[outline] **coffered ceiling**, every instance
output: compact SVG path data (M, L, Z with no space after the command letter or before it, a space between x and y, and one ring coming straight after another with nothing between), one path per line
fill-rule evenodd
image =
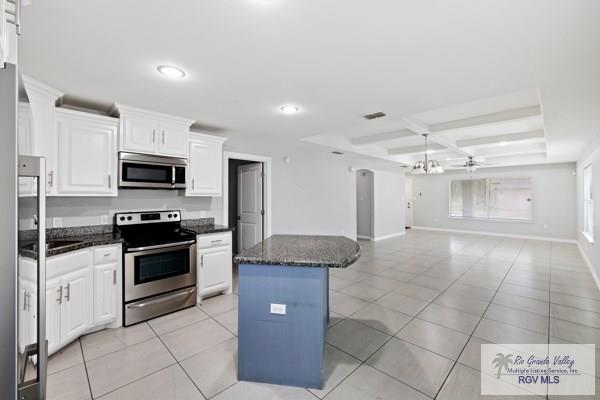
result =
M247 137L249 141L271 136L290 141L303 140L356 154L409 164L421 156L423 140L418 134L430 133L432 155L450 165L472 155L498 165L575 161L600 130L600 2L596 0L453 0L372 0L368 1L314 0L191 0L103 1L35 0L23 10L23 34L20 45L21 71L72 96L107 103L117 102L187 117L222 134ZM184 69L186 78L176 81L165 79L155 69L164 63ZM281 105L296 104L301 112L291 115L280 112ZM388 116L368 121L363 115L382 111Z

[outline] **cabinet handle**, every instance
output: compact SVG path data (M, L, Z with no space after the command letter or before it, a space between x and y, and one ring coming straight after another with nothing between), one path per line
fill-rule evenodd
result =
M108 174L108 188L110 189L112 187L112 183L111 174Z
M157 130L153 129L153 143L155 143L156 139L156 131Z
M192 179L192 190L195 190L195 179Z
M29 292L25 291L24 290L23 306L23 311L26 311L27 309L27 293Z
M17 35L21 35L21 1L19 0L7 0L8 3L13 4L14 4L15 7L15 11L12 11L6 10L6 13L13 16L13 19L6 19L6 22L10 23L15 25L16 33Z
M65 288L66 293L65 296L66 301L70 301L70 284L69 282Z
M217 240L211 240L211 243L218 243L224 241L221 239Z
M163 129L162 134L162 144L165 144L165 132Z
M58 290L57 288L57 293L59 294L57 299L56 299L59 304L62 304L63 289L62 285Z
M27 310L30 311L31 305L31 293L29 292L28 291L26 295L27 297Z
M116 285L116 270L117 269L113 270L113 285Z
M201 267L203 267L203 257L205 256L201 255Z
M49 184L51 188L52 187L54 186L54 171L50 171L48 175L49 175L49 179L48 184Z

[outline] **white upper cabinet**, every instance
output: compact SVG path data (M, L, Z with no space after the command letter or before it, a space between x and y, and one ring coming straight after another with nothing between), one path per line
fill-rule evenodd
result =
M194 121L168 115L138 109L121 105L115 105L112 112L120 114L120 151L187 158L187 145L189 138L189 128Z
M187 171L186 196L221 196L222 192L222 149L225 138L192 132L190 136L189 147L189 162Z
M57 141L58 161L56 180L58 194L66 196L117 196L117 135L118 123L117 119L63 109L57 109Z
M17 64L17 37L16 28L14 23L16 18L15 13L18 1L17 2L5 0L0 0L0 65L7 63ZM9 24L8 20L14 22Z
M28 103L19 103L18 110L18 125L17 129L18 135L18 155L34 155L34 142L31 109ZM19 177L19 197L35 196L36 194L35 180L31 177Z
M121 133L120 150L122 151L148 153L155 153L157 147L156 142L156 138L158 126L158 121L152 119L131 115L133 116L121 117Z

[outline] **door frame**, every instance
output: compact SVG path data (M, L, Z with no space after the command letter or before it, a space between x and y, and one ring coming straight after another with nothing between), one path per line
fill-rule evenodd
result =
M263 234L265 239L271 236L271 223L272 219L271 215L271 181L272 159L269 157L258 155L234 152L228 151L224 151L223 156L223 173L222 202L223 224L229 226L228 204L229 196L229 159L235 159L263 163L263 193L264 213Z

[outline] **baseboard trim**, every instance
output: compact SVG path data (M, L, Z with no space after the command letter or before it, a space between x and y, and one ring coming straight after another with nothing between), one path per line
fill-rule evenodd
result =
M368 236L358 235L357 236L358 239L367 240L372 240L372 238Z
M461 233L472 234L477 234L489 236L502 237L516 238L521 239L538 240L559 242L568 243L578 243L576 239L553 238L551 237L534 236L520 235L508 234L485 231L464 230L454 229L439 228L422 226L412 226L413 229L436 231L445 232Z
M374 238L373 241L379 241L396 237L402 236L406 234L406 233L407 232L403 231L401 232L400 232L392 234Z
M593 265L583 249L578 239L577 244L577 246L588 268L589 269L598 288L600 291L600 279Z

